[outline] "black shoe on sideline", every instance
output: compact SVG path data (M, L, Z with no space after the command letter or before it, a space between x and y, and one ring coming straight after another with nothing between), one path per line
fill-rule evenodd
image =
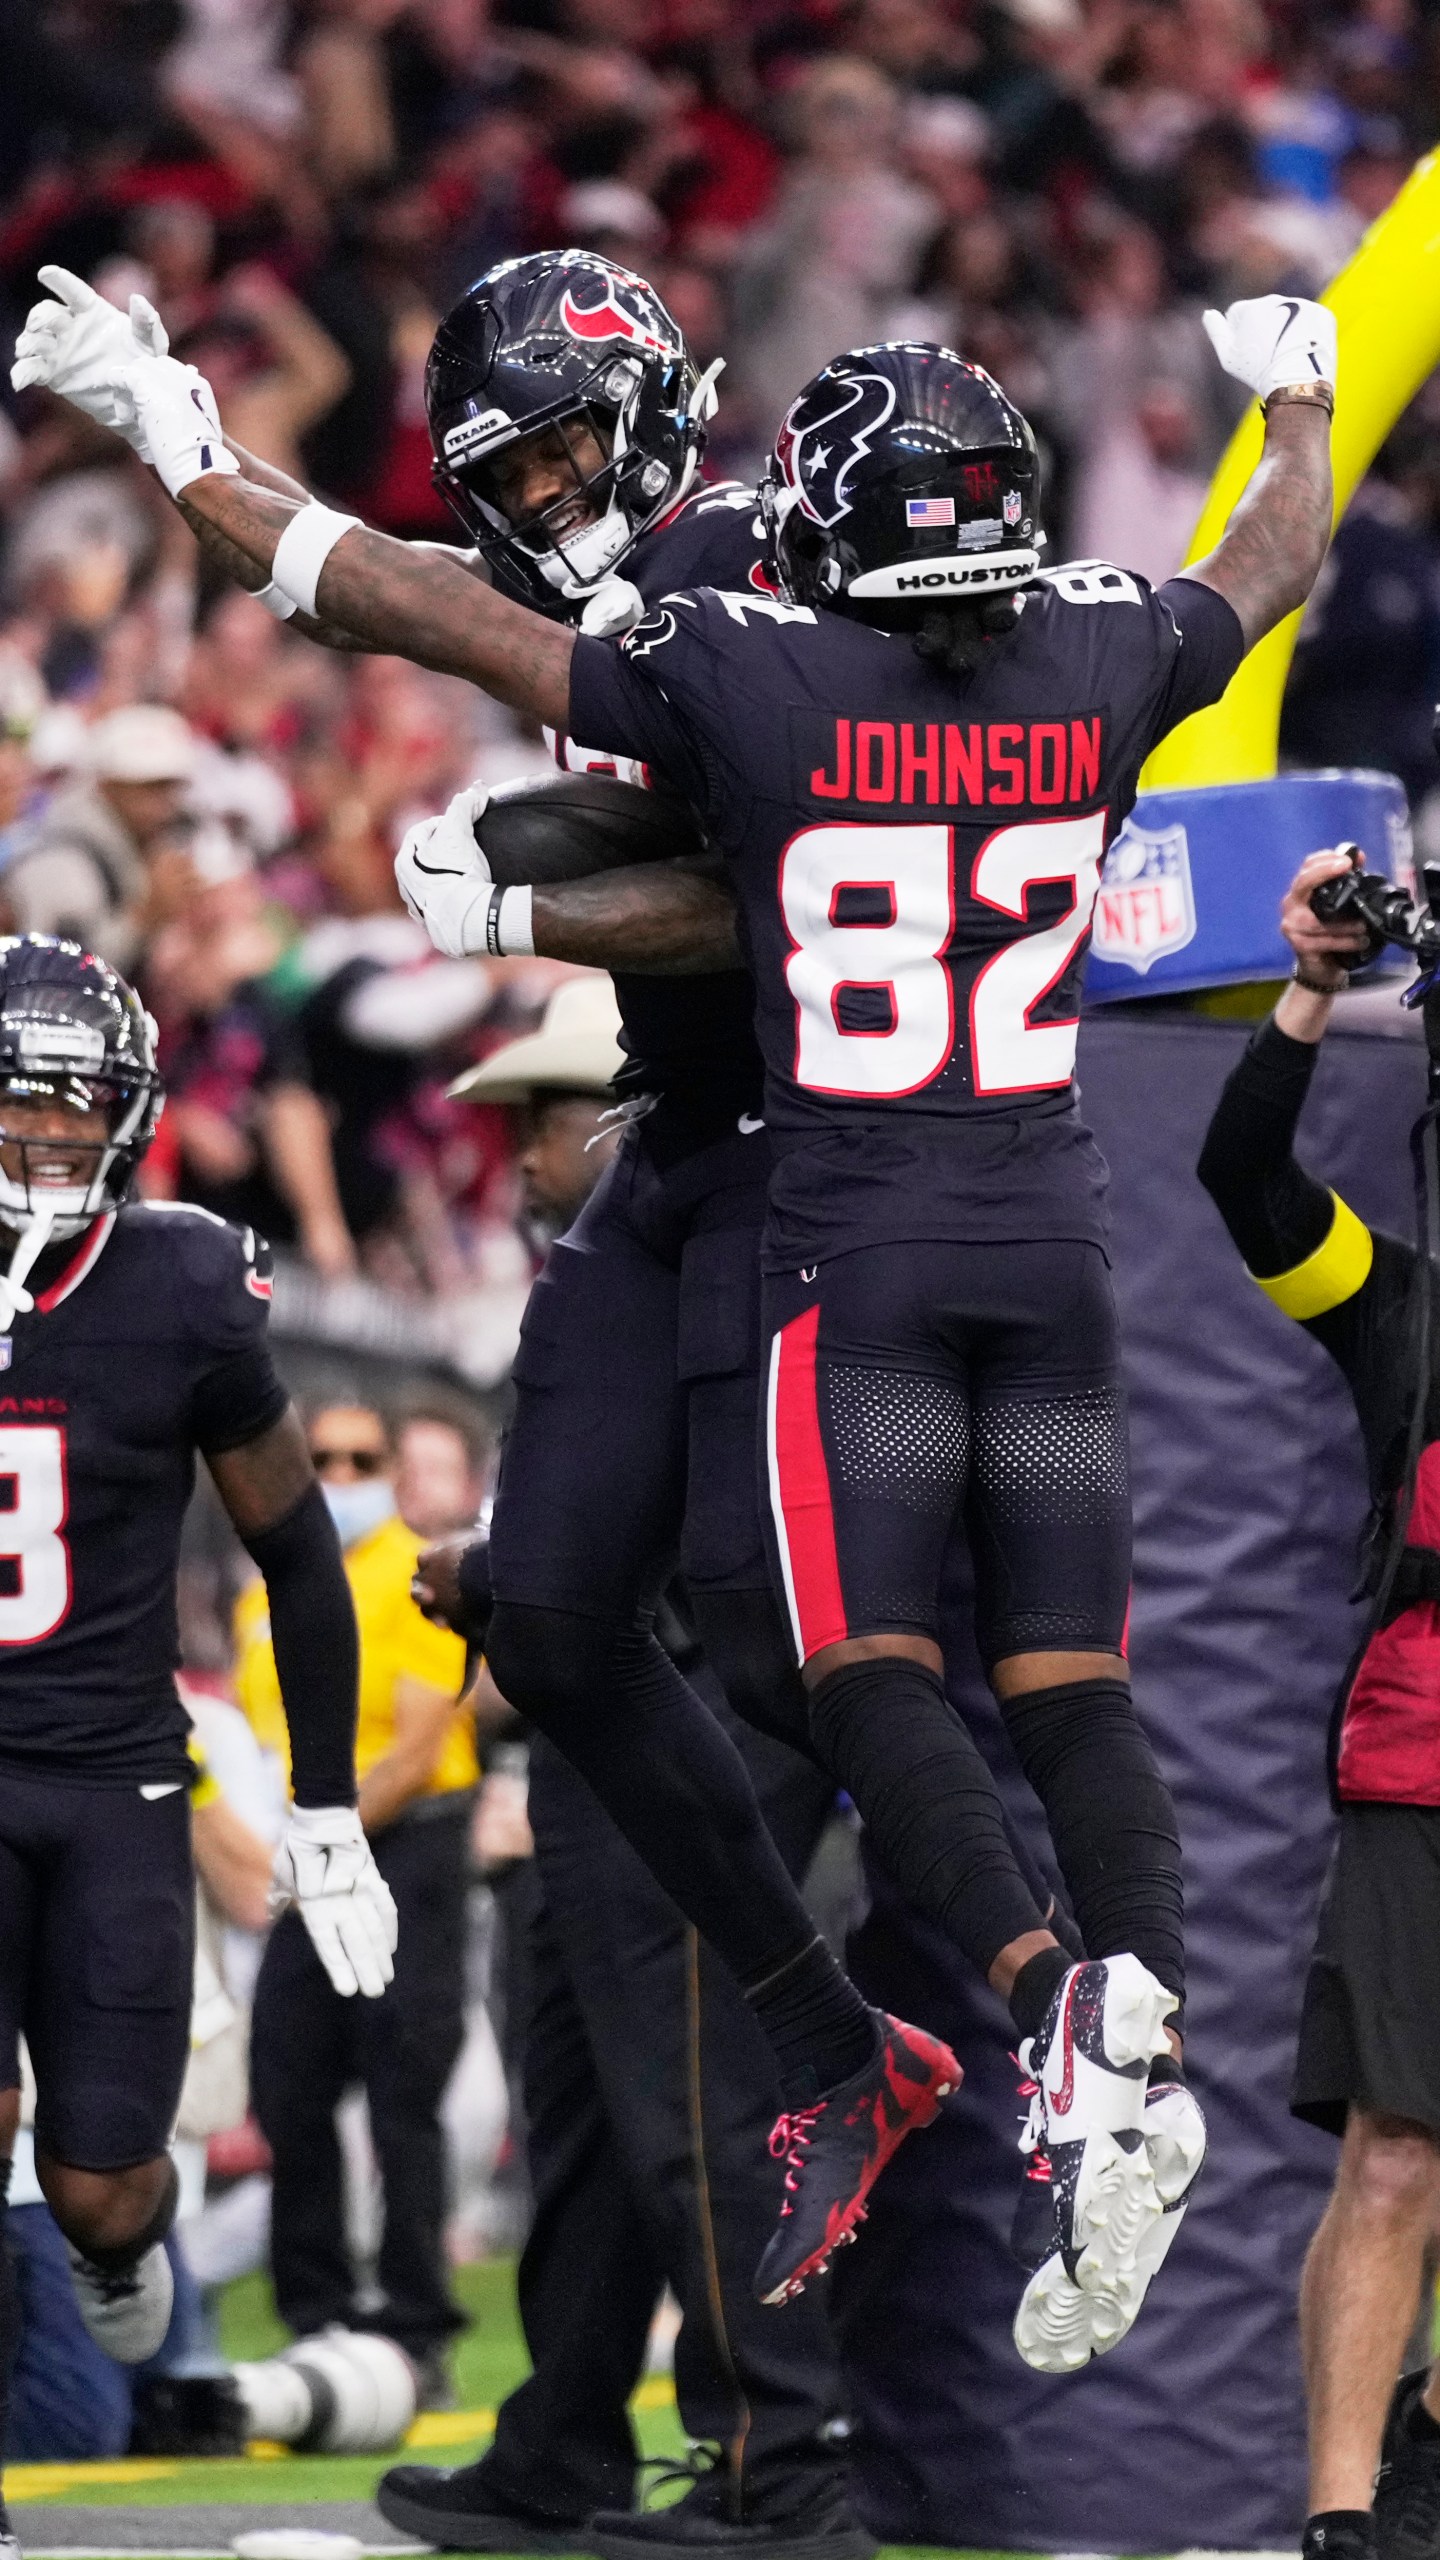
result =
M1402 2378L1393 2397L1385 2431L1374 2502L1376 2537L1381 2560L1440 2560L1440 2428L1411 2425L1415 2417L1428 2379L1427 2367Z
M845 2477L834 2464L748 2493L737 2516L733 2479L723 2462L716 2460L696 2478L694 2487L669 2507L629 2513L600 2511L590 2520L588 2549L602 2560L750 2560L872 2560L878 2546L851 2509Z
M395 2467L383 2475L374 2491L375 2503L388 2523L442 2551L518 2554L593 2554L597 2547L581 2519L549 2518L507 2503L481 2478L483 2464L474 2463L454 2470L414 2463Z

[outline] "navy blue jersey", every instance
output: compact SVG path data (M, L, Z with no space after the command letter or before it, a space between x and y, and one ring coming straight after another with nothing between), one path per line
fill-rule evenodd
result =
M702 1137L762 1107L763 1065L754 1027L754 989L747 972L735 971L679 977L616 973L614 981L622 1018L621 1043L632 1063L619 1080L620 1090L662 1092L679 1105ZM706 585L768 593L763 565L765 544L754 491L728 481L699 487L663 523L639 539L623 570L649 604L673 588ZM602 772L649 788L653 779L644 761L579 745L569 736L553 740L557 760L568 770Z
M34 1312L18 1314L0 1352L9 1356L0 1380L0 1766L22 1766L73 1782L105 1784L186 1778L188 1723L177 1695L176 1577L182 1522L193 1485L195 1451L212 1455L256 1437L278 1419L288 1402L264 1341L270 1285L268 1248L202 1210L133 1204L100 1220L75 1244L51 1248L38 1267Z
M1077 1113L1074 1078L1080 984L1102 854L1132 803L1143 758L1177 721L1219 696L1243 654L1238 618L1209 588L1181 579L1155 593L1142 577L1084 562L1048 572L1029 592L1016 630L961 681L918 659L910 639L749 592L671 592L621 644L579 639L571 679L571 730L635 755L692 801L736 880L767 1074L766 1113L779 1150L766 1259L779 1269L877 1238L1104 1236L1104 1167Z

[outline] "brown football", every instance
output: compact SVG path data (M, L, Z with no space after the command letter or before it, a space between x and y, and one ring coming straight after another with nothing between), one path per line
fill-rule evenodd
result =
M603 775L558 773L554 776L501 787L490 799L476 826L476 837L497 884L504 887L554 883L700 851L701 837L692 812L681 800Z

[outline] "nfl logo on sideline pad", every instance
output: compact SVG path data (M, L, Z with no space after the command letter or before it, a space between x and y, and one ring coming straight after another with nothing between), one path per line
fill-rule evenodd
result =
M1195 938L1197 922L1186 831L1181 823L1151 831L1128 822L1106 856L1094 917L1093 949L1105 961L1123 963L1143 975L1161 956L1180 951Z

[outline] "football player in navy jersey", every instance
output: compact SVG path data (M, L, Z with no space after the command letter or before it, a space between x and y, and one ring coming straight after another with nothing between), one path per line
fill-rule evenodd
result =
M1155 739L1223 688L1244 650L1308 594L1328 537L1335 324L1320 307L1271 296L1210 318L1221 360L1267 402L1265 454L1214 555L1160 592L1102 563L1040 575L1034 440L994 384L945 350L911 345L838 359L794 405L778 443L770 497L785 595L679 590L618 645L526 614L444 564L243 480L195 376L154 357L92 371L48 322L32 340L41 377L127 428L184 508L326 621L472 680L595 748L639 757L696 803L732 871L757 984L779 1158L772 1192L769 1480L777 1559L821 1752L846 1779L891 1870L987 1971L1032 2043L1056 2201L1048 2251L1022 2302L1016 2336L1031 2362L1066 2370L1124 2334L1170 2238L1203 2149L1203 2129L1166 2053L1183 1983L1178 1847L1172 1811L1131 1705L1120 1642L1129 1535L1111 1309L1098 1222L1099 1162L1073 1111L1074 993L1101 856ZM739 1816L718 1768L693 1758L694 1819L658 1776L652 1736L560 1730L646 1858L747 1983L796 2094L779 2133L791 2160L791 2206L759 2279L779 2299L846 2237L908 2111L904 2039L858 2015L749 1863L727 1914L713 1912L711 1841ZM997 1696L1048 1816L1094 1962L1070 1967L1014 1863L985 1768L943 1701L934 1626L939 1549L962 1506L980 1582L980 1628ZM565 894L493 890L472 833L436 833L406 886L449 948L547 947L581 959L614 956L556 924Z
M72 943L34 936L0 942L0 2151L0 2198L18 2118L22 2031L36 2072L36 2171L68 2245L81 2315L95 2340L124 2363L156 2351L169 2322L172 2283L163 2245L177 2201L168 2145L189 2052L194 1890L190 1859L188 1723L175 1686L177 1553L198 1450L266 1583L293 1738L295 1804L276 1861L277 1903L294 1899L339 1990L377 1996L390 1975L395 1913L355 1814L356 1634L340 1553L295 1414L264 1342L271 1285L266 1247L204 1211L130 1203L126 1195L162 1108L151 1025L132 989ZM0 2416L15 2342L14 2279L0 2226Z

